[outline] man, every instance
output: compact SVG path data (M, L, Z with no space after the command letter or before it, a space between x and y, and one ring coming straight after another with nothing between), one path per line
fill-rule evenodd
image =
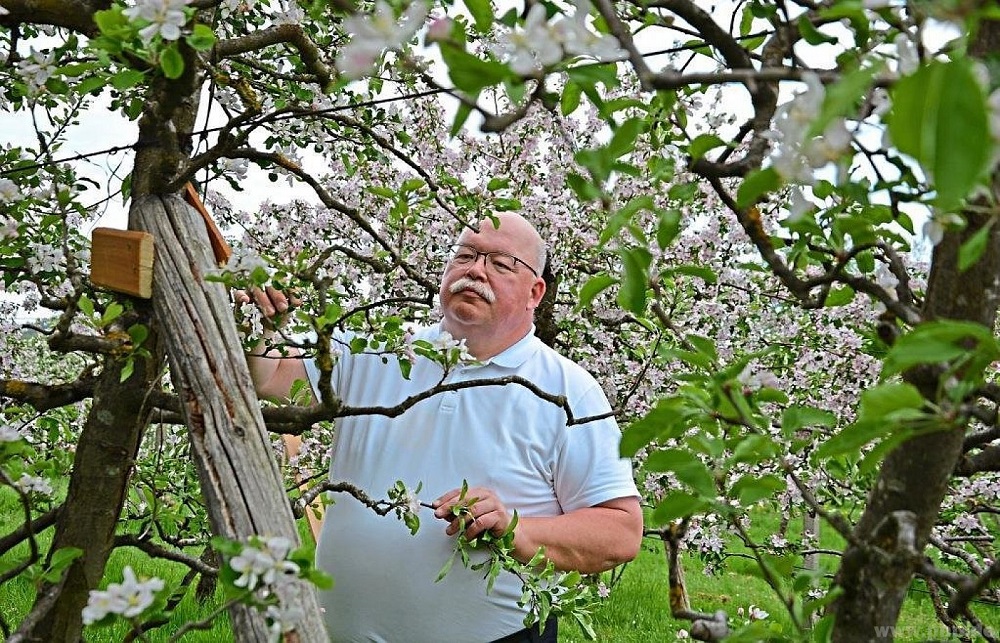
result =
M323 595L328 629L333 640L408 643L556 641L555 622L546 623L543 632L523 630L524 608L518 607L522 584L513 574L502 574L488 595L482 575L456 564L439 583L434 578L451 555L460 525L451 508L474 498L465 532L470 539L487 530L502 535L517 511L513 555L526 562L541 548L558 569L596 573L633 559L639 549L643 520L629 462L618 457L619 429L611 417L568 427L564 410L519 385L490 385L447 391L421 401L396 418L375 415L340 418L332 450L331 479L350 481L373 497L383 497L398 479L434 499L434 517L450 521L442 531L426 520L414 537L396 521L380 517L352 497L337 497L325 515L317 549L317 564L334 576L335 587ZM344 354L334 367L333 388L348 406L392 406L437 384L520 376L548 393L565 396L576 418L607 414L611 409L597 382L579 366L557 354L533 336L533 315L544 293L545 246L536 230L521 216L508 213L461 232L439 286L442 322L417 334L427 340L461 339L476 362L445 370L431 359L418 358L406 380L395 363L384 364L381 356ZM315 384L318 373L310 360L251 357L251 371L261 395L286 396L294 380L308 377ZM255 292L255 300L266 317L287 309L288 301L279 291ZM464 481L470 486L463 500L460 492Z

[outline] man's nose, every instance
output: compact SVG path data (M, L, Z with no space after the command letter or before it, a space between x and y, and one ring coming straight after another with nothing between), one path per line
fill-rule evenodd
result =
M486 254L481 254L476 257L476 259L469 264L466 271L466 275L474 274L476 278L485 278L487 270L487 263L489 259ZM480 258L483 261L480 263Z

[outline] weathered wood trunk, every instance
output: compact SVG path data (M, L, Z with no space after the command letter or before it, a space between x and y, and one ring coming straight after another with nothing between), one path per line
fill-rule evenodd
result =
M230 539L244 540L251 535L284 536L300 543L291 509L259 407L235 325L231 304L223 285L204 281L205 273L215 267L203 222L195 211L178 196L147 196L134 203L130 215L130 226L153 233L156 246L153 289L154 309L165 339L172 380L179 398L214 533ZM314 585L296 581L278 590L283 604L300 608L305 615L289 639L311 643L327 640ZM238 606L230 610L236 641L266 641L269 635L263 617L253 608Z
M132 375L121 383L123 360L107 357L92 399L92 407L78 441L65 504L58 518L50 553L65 547L79 548L84 552L66 571L61 591L53 593L42 587L30 617L23 622L15 640L75 643L81 640L82 622L81 611L88 601L89 591L98 587L114 543L115 531L127 493L127 487L141 437L149 422L148 391L160 376L163 352L155 347L156 335L154 331L148 336L146 345L153 357L146 360L137 360Z

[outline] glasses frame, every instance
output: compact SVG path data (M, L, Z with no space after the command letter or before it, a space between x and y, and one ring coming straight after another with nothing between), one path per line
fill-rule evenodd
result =
M520 264L525 267L537 278L540 276L534 268L524 261L508 252L498 251L483 252L470 245L457 243L450 246L448 262L451 265L472 265L478 262L480 257L485 257L484 263L492 265L490 261L490 256L494 255L498 255L511 258L516 264ZM459 249L465 249L473 253L473 259L467 263L455 263L455 255Z

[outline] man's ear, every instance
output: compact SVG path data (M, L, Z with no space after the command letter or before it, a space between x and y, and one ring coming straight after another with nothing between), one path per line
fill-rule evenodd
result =
M533 310L538 307L546 291L546 282L540 277L535 279L531 291L531 297L528 308Z

